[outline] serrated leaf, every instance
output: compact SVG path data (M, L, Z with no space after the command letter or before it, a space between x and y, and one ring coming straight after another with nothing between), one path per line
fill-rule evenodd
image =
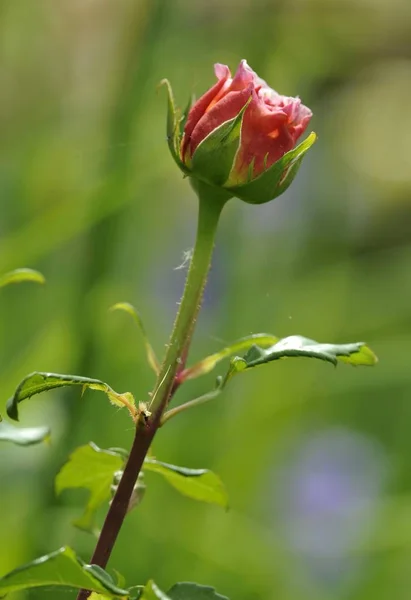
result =
M362 342L347 344L335 344L319 343L313 340L299 336L290 336L279 341L265 349L255 344L251 345L243 357L236 356L231 359L228 370L224 377L218 375L215 389L183 404L172 408L164 413L161 420L161 425L186 410L196 407L216 398L221 394L225 387L234 375L244 370L260 366L267 363L284 358L301 357L314 358L329 362L335 365L340 361L356 366L373 366L379 361L370 348ZM181 381L201 375L214 367L216 360L221 360L217 353L188 369L181 374ZM263 336L264 343L269 340L269 334L258 334ZM252 341L251 337L243 339L247 341L245 345L249 345L248 340ZM222 351L225 355L226 350L231 350L232 346Z
M13 396L7 401L6 410L9 417L14 420L18 420L18 404L23 401L37 394L61 387L74 386L80 386L84 389L88 388L105 392L110 401L120 407L125 406L133 413L134 405L134 400L131 394L118 394L106 383L96 379L72 375L41 372L33 372L24 378L18 386Z
M25 446L37 444L47 439L50 435L50 431L48 427L38 427L20 428L0 419L0 441L6 441L14 443L18 445Z
M263 347L266 346L271 346L277 342L279 338L270 334L258 333L240 339L219 351L205 358L196 364L184 370L179 377L180 382L195 378L208 373L212 371L219 362L228 357L238 352L244 351L256 344Z
M244 113L249 104L249 100L236 117L223 123L215 129L206 137L201 142L196 149L192 158L192 174L201 178L217 186L222 185L226 182L231 171L238 148L240 143L241 129Z
M146 585L142 591L141 595L139 596L139 600L170 600L168 596L162 591L158 587L154 582L155 581L150 580Z
M316 140L316 133L311 133L303 142L287 153L259 176L246 184L238 185L232 185L228 184L228 189L237 197L248 203L255 204L259 204L267 202L273 199L283 193L291 183L296 174L298 169L305 154Z
M271 347L266 349L254 346L249 350L243 358L246 364L246 369L258 366L273 361L288 357L303 357L314 358L329 362L335 366L340 359L348 364L370 366L376 364L377 358L367 346L362 342L346 344L339 344L319 343L313 340L297 335L293 335L281 340Z
M123 469L124 459L114 452L109 450L102 450L92 442L86 445L79 447L72 453L57 475L55 481L56 494L60 494L63 490L73 488L86 488L90 493L83 515L73 523L79 528L88 531L94 531L94 516L97 509L110 498L110 489L115 472Z
M56 551L41 557L10 572L0 579L0 594L5 594L31 588L46 586L66 586L79 589L88 589L109 598L121 598L128 597L128 591L117 587L113 582L109 574L94 565L86 565L70 547L64 547Z
M229 600L227 597L217 593L213 587L201 585L196 583L188 582L182 582L174 585L167 593L167 594L171 600Z
M44 276L39 272L32 269L24 268L19 268L21 269L16 269L5 274L0 277L0 288L10 284L16 283L27 282L34 282L44 284L45 280Z
M109 309L112 311L119 310L128 313L132 317L140 331L142 335L146 351L147 359L150 366L157 375L160 367L155 353L150 343L142 320L140 315L133 305L127 302L119 302L114 305Z
M170 485L184 495L196 500L214 504L227 508L228 504L228 496L224 486L220 478L214 472L204 469L191 469L166 463L150 458L146 458L144 462L144 470L155 472L163 476Z

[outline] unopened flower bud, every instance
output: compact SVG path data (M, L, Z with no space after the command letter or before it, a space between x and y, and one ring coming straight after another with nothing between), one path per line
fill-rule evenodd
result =
M170 149L175 160L184 173L192 178L226 189L230 194L250 203L264 203L281 194L290 184L295 175L305 153L317 139L313 133L297 147L296 142L304 132L312 116L312 111L302 104L300 99L280 95L272 89L242 60L233 78L227 65L215 64L215 73L219 81L187 110L187 115L179 118L175 110L171 89L168 83L169 96L168 137Z

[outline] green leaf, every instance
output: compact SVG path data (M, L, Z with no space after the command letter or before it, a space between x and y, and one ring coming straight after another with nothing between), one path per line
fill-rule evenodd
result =
M220 351L205 358L193 366L186 369L182 372L179 378L180 381L184 381L195 378L208 373L212 371L219 362L231 355L248 349L252 346L256 344L260 346L271 346L277 342L279 338L270 334L260 333L242 338Z
M36 587L49 586L66 586L81 589L88 589L109 598L128 597L128 591L117 587L113 582L109 574L94 565L86 565L75 553L70 547L64 547L56 551L41 557L12 571L0 579L0 593L5 594Z
M249 100L236 117L225 122L211 132L199 145L196 149L192 158L192 175L206 181L218 186L223 185L228 179L240 143L241 129L244 113L249 103Z
M56 493L60 494L63 490L73 488L86 488L90 493L83 515L73 523L78 527L87 531L94 531L94 516L97 509L109 499L111 486L115 473L123 468L124 459L115 452L101 449L92 443L79 447L73 452L56 477L55 486Z
M217 376L216 385L214 389L202 395L183 404L173 407L164 413L161 420L161 426L172 418L185 411L203 404L217 398L234 375L244 370L262 365L282 358L299 357L315 358L329 362L335 365L340 361L356 366L373 366L379 361L370 348L362 342L347 344L324 344L299 336L290 336L278 341L266 349L254 343L257 337L261 336L261 344L266 344L278 339L268 334L258 334L244 339L218 353L210 356L182 372L180 376L182 381L196 377L212 370L217 362L232 353L233 349L237 350L249 348L247 352L243 357L237 356L231 359L228 370L224 377Z
M229 600L227 597L217 593L213 587L206 586L190 582L182 582L174 585L167 593L167 594L171 600Z
M147 359L150 366L158 375L160 366L154 351L148 339L144 325L140 315L133 305L127 302L121 302L117 303L110 308L111 311L119 310L123 311L127 313L132 317L140 331L142 335L146 351Z
M215 388L199 397L172 408L164 413L161 420L162 425L170 419L187 410L196 407L216 398L222 393L228 383L234 375L244 370L262 365L282 358L299 357L315 358L329 362L335 365L340 361L356 366L374 366L378 360L372 350L362 342L347 344L324 344L299 336L290 336L278 341L266 349L254 343L257 335L239 341L236 350L249 348L247 352L243 357L237 356L231 359L228 371L224 377L218 376ZM208 372L213 368L217 362L231 353L235 346L234 344L218 353L210 356L182 372L180 376L181 381L193 378ZM268 334L259 334L264 345L277 338Z
M228 184L227 188L237 197L246 202L253 204L259 204L268 202L283 193L291 183L296 174L298 169L305 154L316 140L316 133L311 133L306 140L287 153L259 176L246 184L238 185L232 185Z
M287 357L306 357L319 359L337 365L338 360L354 365L358 366L362 365L369 366L376 364L377 358L369 348L362 342L346 344L339 344L319 343L313 340L297 335L293 335L281 340L269 348L263 349L258 346L253 346L242 359L245 363L245 368L251 368L257 366L276 360Z
M41 427L19 428L5 421L0 421L0 441L8 441L19 445L26 446L36 444L48 439L50 435L50 431L48 427Z
M21 268L9 272L5 274L0 277L0 288L13 283L30 282L34 282L44 284L45 280L44 276L39 272L31 269L25 268Z
M228 496L224 486L220 478L214 472L204 469L191 469L162 462L152 458L146 458L144 462L144 470L155 472L163 476L167 482L184 495L196 500L214 504L227 508L228 506Z
M107 384L99 380L95 379L72 375L40 372L33 372L24 378L17 388L12 398L8 400L6 409L8 415L11 419L18 420L18 404L24 400L29 398L36 394L57 388L69 386L81 386L83 390L87 388L102 391L108 396L110 402L120 407L127 406L131 414L135 410L134 399L130 393L120 394L116 392Z
M162 592L154 582L155 581L150 580L146 585L143 590L141 595L139 596L139 600L171 600L164 592Z
M337 356L338 360L345 363L350 364L354 366L374 366L378 361L377 357L370 348L366 345L362 345L357 352L352 353L348 357L342 354Z

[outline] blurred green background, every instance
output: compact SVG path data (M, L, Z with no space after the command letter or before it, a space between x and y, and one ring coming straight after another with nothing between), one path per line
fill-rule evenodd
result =
M197 206L194 195L170 158L165 140L165 92L156 88L162 77L168 77L182 106L193 89L198 95L214 83L213 62L223 62L234 70L242 57L281 94L299 95L314 112L312 127L320 136L289 191L271 204L255 208L233 200L224 212L213 267L191 354L192 362L245 335L265 331L282 336L297 333L327 342L367 341L381 359L373 370L299 360L283 361L235 379L220 399L172 421L155 440L154 453L164 461L216 470L228 487L230 511L184 499L155 476L147 475L148 490L142 505L128 518L110 563L133 585L153 577L164 590L176 581L189 580L210 584L234 600L409 599L411 582L411 309L411 2L400 0L1 0L0 5L0 203L0 273L19 266L40 269L48 279L45 286L24 284L3 289L0 296L0 411L22 377L34 370L75 373L103 379L120 391L128 390L144 401L153 384L138 334L125 314L106 311L116 301L129 301L139 307L158 353L163 350L184 282L183 255L193 244ZM51 444L25 449L2 443L0 455L0 574L67 543L88 559L95 541L70 525L79 514L86 493L73 491L56 498L52 480L71 450L91 440L100 446L129 446L133 434L128 416L109 405L101 393L49 392L22 407L22 425L49 423L53 431ZM215 384L213 375L186 384L175 400L181 402L209 390ZM70 599L74 592L49 589L11 596L17 599Z

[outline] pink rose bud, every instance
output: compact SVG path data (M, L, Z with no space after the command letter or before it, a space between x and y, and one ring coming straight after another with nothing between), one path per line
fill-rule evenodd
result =
M187 116L180 119L176 115L170 87L169 100L168 137L171 151L175 160L185 174L210 184L224 188L233 195L253 204L266 202L282 193L290 184L296 173L305 153L317 138L313 133L301 144L296 146L297 141L304 132L312 116L311 110L304 106L300 99L280 95L272 89L242 60L233 78L227 65L215 64L215 71L218 81L189 110Z

